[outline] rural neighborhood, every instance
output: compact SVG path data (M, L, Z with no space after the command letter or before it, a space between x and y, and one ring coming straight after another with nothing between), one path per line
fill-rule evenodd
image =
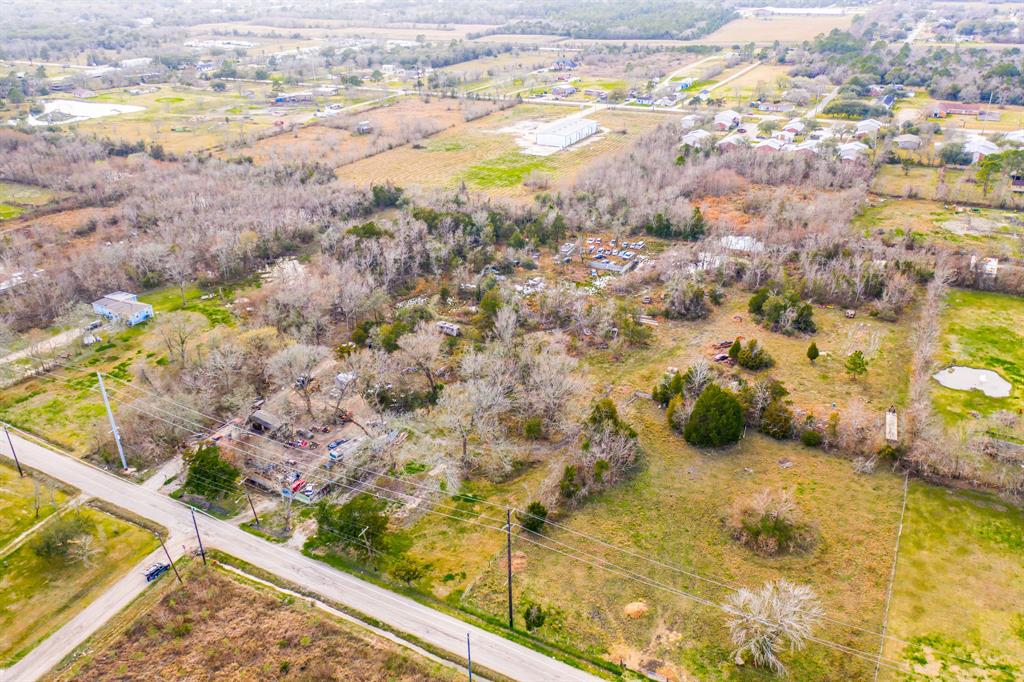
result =
M996 0L792 0L781 5L681 0L295 2L6 0L0 40L0 681L43 680L733 681L1004 682L1024 679L1024 5Z

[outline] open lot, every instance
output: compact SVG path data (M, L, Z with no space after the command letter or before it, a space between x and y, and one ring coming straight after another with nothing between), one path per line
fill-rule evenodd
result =
M169 575L115 618L111 624L90 640L84 655L52 674L50 680L121 679L143 675L169 679L331 679L418 682L462 679L453 670L420 657L399 646L287 594L242 579L226 571L188 565L182 587Z
M994 209L954 209L951 205L924 199L894 199L883 197L873 197L852 222L853 230L866 236L879 235L895 241L911 238L916 243L922 243L952 250L968 249L996 257L1023 257L1024 253L1020 235L1024 230L1024 220L1017 212Z
M1024 513L993 496L967 491L957 491L911 482L889 617L889 632L896 639L887 641L885 656L910 662L930 679L949 680L1020 680L1024 672L1024 592L1017 588L1024 580ZM903 679L886 673L881 679Z
M975 169L938 168L923 166L912 167L905 171L899 164L882 164L872 181L871 190L877 194L901 198L916 198L984 206L1001 205L1006 208L1024 208L1024 193L1009 193L1003 197L992 191L987 197L982 191L982 187L974 182Z
M69 499L66 490L59 486L40 479L38 475L31 477L19 477L16 469L5 464L0 464L0 549L4 548L26 531L55 512L55 504L58 508ZM36 491L38 486L39 492L38 515L36 509Z
M796 16L735 19L709 35L695 42L708 44L727 43L745 44L751 41L760 44L776 41L783 42L798 42L813 40L817 35L829 32L834 29L847 30L853 22L853 14L835 16Z
M963 391L942 387L935 381L932 385L933 402L938 412L950 423L970 419L973 413L988 415L999 410L1017 412L1024 407L1024 299L1014 296L988 292L952 290L947 298L943 318L941 345L936 359L941 367L958 365L995 371L1012 385L1010 396L1003 398L990 397L978 390Z
M541 123L554 120L571 113L570 108L538 105L522 105L444 131L416 145L409 144L338 169L339 178L361 184L389 181L401 186L456 188L464 181L470 188L506 198L527 198L534 192L521 184L532 172L548 176L555 186L570 183L578 171L596 158L628 143L637 135L656 126L663 119L659 116L607 110L598 111L587 115L607 130L571 147L543 157L523 153L533 130Z
M3 579L0 583L0 666L9 666L21 658L36 644L62 625L146 556L160 545L152 533L91 508L86 507L65 513L80 514L96 524L92 534L94 551L88 560L80 562L58 559L45 559L35 554L31 539L1 559L4 568Z

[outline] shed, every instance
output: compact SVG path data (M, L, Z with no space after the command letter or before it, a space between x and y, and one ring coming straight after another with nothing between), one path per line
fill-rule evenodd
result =
M567 118L555 122L539 129L536 134L536 145L565 148L598 132L598 125L596 121L584 118Z
M263 409L259 409L254 412L248 417L247 424L255 431L259 433L272 433L277 431L287 424L283 419Z

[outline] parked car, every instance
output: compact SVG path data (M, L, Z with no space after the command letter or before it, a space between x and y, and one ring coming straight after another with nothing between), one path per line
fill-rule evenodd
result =
M348 442L348 438L341 438L330 442L327 447L330 451Z
M144 572L147 582L151 582L157 579L161 575L170 569L170 565L166 563L156 563L147 568Z

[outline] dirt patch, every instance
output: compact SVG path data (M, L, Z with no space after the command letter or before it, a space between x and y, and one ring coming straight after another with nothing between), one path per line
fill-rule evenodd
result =
M626 616L633 619L639 619L645 616L649 613L649 607L644 601L636 601L626 604L623 610Z
M997 222L986 218L977 217L969 216L958 217L944 222L941 227L949 231L962 236L973 235L988 235L997 232L1001 225Z
M521 574L526 570L528 561L527 556L524 552L518 551L512 552L512 570L513 574ZM501 560L502 571L507 570L507 560L503 557Z
M192 572L183 587L170 590L161 600L138 617L108 643L100 641L99 651L78 668L61 672L53 679L221 679L225 680L288 679L399 680L405 682L455 679L454 673L414 657L394 645L351 626L345 625L303 602L242 585L213 570Z

